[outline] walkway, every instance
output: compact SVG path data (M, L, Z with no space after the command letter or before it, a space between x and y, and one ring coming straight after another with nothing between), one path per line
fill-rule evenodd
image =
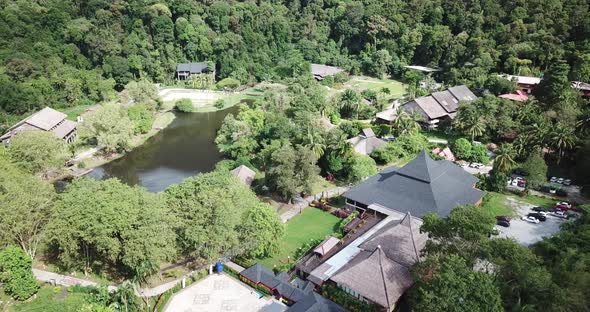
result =
M99 283L83 279L73 277L52 272L32 268L33 274L37 280L48 283L68 287L76 285L98 287ZM146 297L153 297L161 294L181 283L182 279L186 278L192 272L176 280L159 285L153 288L143 288L139 289L139 295ZM108 286L108 290L112 292L117 290L118 286Z
M314 200L318 200L324 197L331 197L338 196L349 190L348 186L343 187L338 187L331 189L327 190L312 196L308 196L304 198L299 197L295 199L295 202L292 208L285 212L280 216L283 223L285 223L296 215L300 213L311 204Z

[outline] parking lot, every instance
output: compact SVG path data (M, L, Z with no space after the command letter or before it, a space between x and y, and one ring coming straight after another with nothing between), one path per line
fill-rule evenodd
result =
M286 306L276 300L266 297L260 298L254 290L229 275L223 273L221 274L213 274L198 282L190 286L173 296L165 308L165 312L203 312L236 311L234 312L249 311L280 312L285 310Z
M560 231L560 225L566 220L548 214L546 222L541 222L537 224L527 222L519 219L529 213L534 212L530 209L535 206L512 198L508 198L508 203L514 208L515 212L518 216L513 218L508 228L497 225L495 228L499 231L499 237L506 237L513 238L524 245L531 245L543 239L543 237L549 237Z

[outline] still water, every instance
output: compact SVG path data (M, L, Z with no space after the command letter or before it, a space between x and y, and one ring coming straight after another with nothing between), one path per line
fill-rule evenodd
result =
M173 123L149 139L146 143L130 152L121 158L94 169L88 176L99 179L117 178L130 185L140 185L152 192L159 192L165 190L170 184L177 184L186 178L202 172L211 171L222 157L214 142L216 134L226 115L237 111L237 106L221 111L206 113L177 113Z

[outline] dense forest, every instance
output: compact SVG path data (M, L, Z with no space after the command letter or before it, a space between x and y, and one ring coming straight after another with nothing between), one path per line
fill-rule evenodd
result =
M355 73L378 75L389 73L396 74L404 63L426 65L443 68L439 78L448 83L464 82L476 88L490 72L530 75L538 75L556 58L566 60L571 67L570 79L590 81L590 6L587 0L560 1L556 0L508 1L475 0L471 1L446 0L284 1L209 1L173 0L163 1L75 0L21 1L1 0L0 5L0 107L5 127L7 114L22 114L43 106L64 107L98 102L114 96L113 90L120 90L132 79L145 78L157 82L171 81L177 62L206 61L215 63L217 78L233 77L243 83L265 80L270 81L296 75L308 70L307 62L334 64Z

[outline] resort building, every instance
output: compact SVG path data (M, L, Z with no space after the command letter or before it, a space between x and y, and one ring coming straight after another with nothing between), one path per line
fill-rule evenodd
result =
M23 131L32 131L32 130L53 132L52 133L57 137L64 140L67 144L73 142L76 136L77 123L66 119L67 115L46 106L45 108L37 112L8 129L6 133L0 137L0 143L9 144L12 137Z
M230 171L231 174L236 177L245 184L249 186L251 185L256 175L256 173L251 169L244 165L241 165L236 168Z
M446 160L434 161L424 149L416 158L401 168L392 166L373 176L343 194L346 199L346 203L349 208L376 214L389 215L393 212L404 214L408 211L412 216L421 217L429 213L435 213L442 217L446 217L454 207L461 205L479 205L485 193L475 188L478 179L450 161Z
M334 76L339 73L343 72L344 70L337 67L319 64L311 64L311 72L313 76L316 80L322 80L329 76Z
M375 134L371 128L366 128L361 131L361 134L348 140L347 140L353 147L354 151L362 155L369 155L375 150L381 146L387 144L387 142L379 138L377 138Z
M211 70L206 62L200 62L194 63L183 63L177 64L176 75L177 80L184 80L188 79L191 75L196 74L201 74L213 72Z
M452 119L456 116L459 105L460 102L469 103L475 101L477 98L465 85L452 87L447 90L432 93L431 95L420 97L406 103L402 107L405 111L411 114L417 112L421 116L422 122L427 128L436 128L441 121L447 119Z

